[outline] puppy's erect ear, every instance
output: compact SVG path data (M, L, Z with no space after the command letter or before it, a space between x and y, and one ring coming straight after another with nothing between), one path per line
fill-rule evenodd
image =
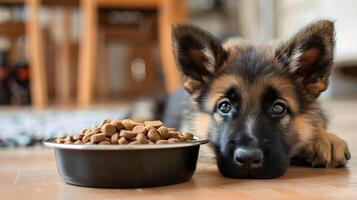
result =
M301 88L304 93L310 97L315 98L328 87L328 79L332 68L334 53L334 22L326 20L321 20L307 26L301 30L287 42L279 47L276 52L276 57L279 63L283 65L284 70L288 71L295 80L301 84Z
M218 40L211 34L193 25L181 24L175 24L172 31L173 46L176 62L180 70L184 88L192 95L197 97L199 95L203 85L209 82L214 74L222 65L227 56Z

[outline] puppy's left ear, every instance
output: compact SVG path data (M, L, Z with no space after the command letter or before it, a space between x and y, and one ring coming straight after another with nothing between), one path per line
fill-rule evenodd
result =
M331 71L334 55L334 45L335 41L334 36L334 22L326 20L321 20L307 26L301 30L287 42L279 47L276 52L276 57L278 61L283 67L300 85L303 92L310 97L315 98L328 87L328 79Z
M173 26L172 31L173 46L175 59L181 73L181 79L183 83L183 87L193 96L195 97L199 96L203 85L208 83L211 80L215 73L222 65L227 56L220 43L214 36L198 27L193 25L183 24L177 24Z

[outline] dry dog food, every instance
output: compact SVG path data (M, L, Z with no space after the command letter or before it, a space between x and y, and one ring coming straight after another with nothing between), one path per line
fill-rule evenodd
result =
M165 127L161 121L153 121L137 122L129 119L119 120L109 120L105 119L99 126L96 126L91 129L85 129L81 131L81 133L76 135L56 138L56 143L75 144L143 144L166 144L183 142L193 140L193 134L189 132L182 133L173 128L169 128Z

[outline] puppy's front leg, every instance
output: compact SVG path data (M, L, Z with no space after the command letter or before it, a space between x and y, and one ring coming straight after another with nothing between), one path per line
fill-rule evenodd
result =
M324 167L331 168L340 167L344 167L351 156L346 142L334 134L328 133L323 130L321 130L308 144L304 146L302 150L294 156L292 160L299 163L304 162L302 163L308 164L314 167Z

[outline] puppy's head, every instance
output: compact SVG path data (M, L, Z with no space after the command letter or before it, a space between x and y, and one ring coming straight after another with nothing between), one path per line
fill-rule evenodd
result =
M280 176L286 171L293 151L309 139L313 133L314 114L315 99L326 89L333 59L334 37L334 27L332 22L324 20L308 25L289 40L276 49L269 47L253 46L236 39L230 39L222 44L213 36L205 31L193 25L174 25L173 30L173 41L175 58L181 72L183 86L191 95L196 102L199 110L196 120L200 121L198 129L201 135L206 134L215 149L219 171L225 176L239 178L245 177L258 178L270 178Z

